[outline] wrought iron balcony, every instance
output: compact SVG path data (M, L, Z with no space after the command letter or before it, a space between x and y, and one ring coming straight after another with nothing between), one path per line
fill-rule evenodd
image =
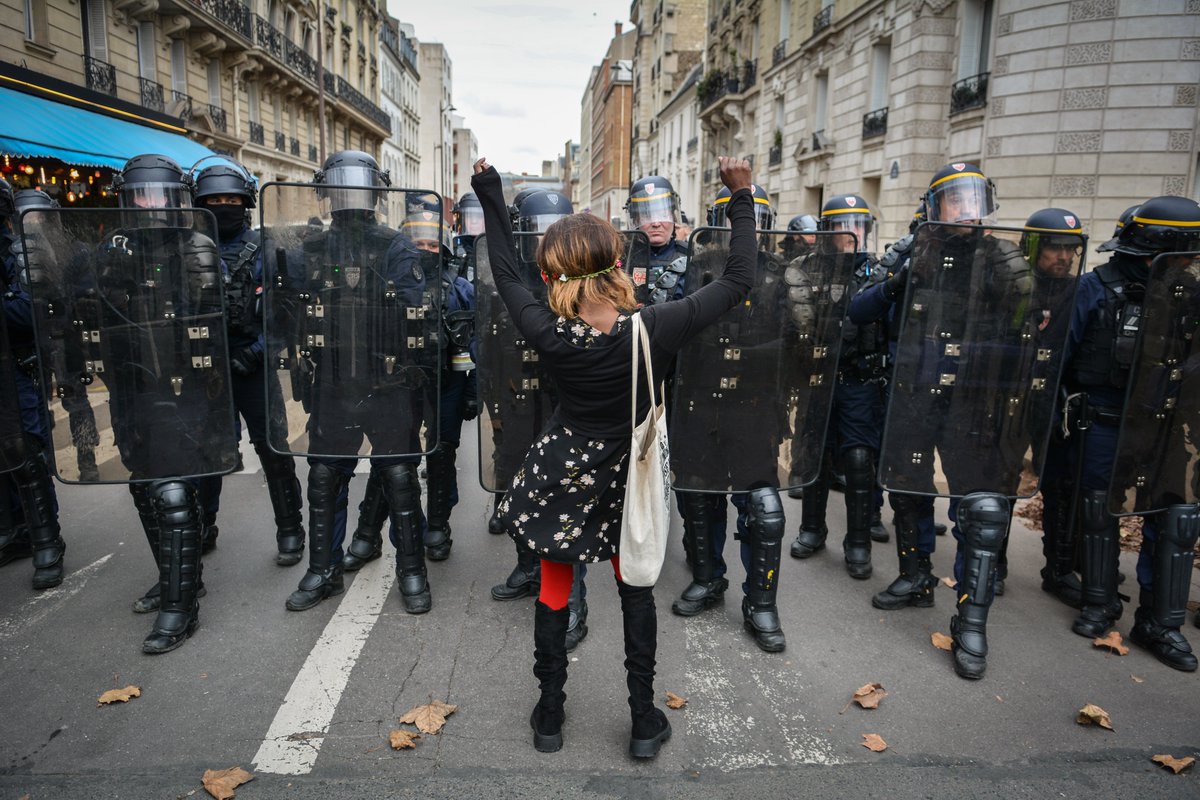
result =
M247 40L252 40L253 32L252 14L248 5L240 0L189 0L192 4L237 33Z
M757 71L757 60L746 60L743 67L741 91L746 91L756 83Z
M352 106L385 130L390 134L391 130L391 119L389 115L377 106L342 78L337 77L337 93L340 98L345 100Z
M297 138L291 137L289 140L289 151L293 156L300 157L300 143Z
M332 95L336 96L337 92L336 84L337 78L331 71L327 70L323 72L324 88L326 93Z
M250 140L252 144L263 145L265 141L264 129L261 123L250 121L249 126Z
M788 40L784 39L777 44L773 50L773 59L772 64L773 66L778 64L786 58L786 55Z
M282 33L262 17L255 14L255 44L270 53L278 59L283 59L283 37Z
M148 109L156 111L161 113L165 110L165 106L162 85L154 81L139 77L140 95L141 105Z
M862 135L863 139L884 135L887 131L888 107L884 107L870 112L863 116Z
M227 132L227 118L225 110L217 105L210 104L207 106L209 115L212 121L213 125L223 133Z
M294 71L311 82L316 83L317 65L315 60L299 46L284 37L284 44L285 62Z
M191 96L185 93L172 90L171 94L172 102L172 113L186 123L190 123L193 116L193 100Z
M782 145L774 146L769 149L768 158L768 165L772 166L782 163L783 149Z
M951 91L950 115L977 108L986 107L989 72L985 72L959 81L954 84Z
M815 36L829 27L832 23L833 12L834 8L832 4L823 8L814 16L813 23L813 35Z
M99 92L115 97L117 93L115 66L89 56L83 55L87 88Z
M689 138L687 145L687 152L691 153L698 148L698 136Z
M274 137L274 145L276 150L280 152L287 152L287 138L285 134L280 132L275 132Z
M308 160L311 162L316 163L318 156L318 150L316 145L311 145L311 143L308 147Z

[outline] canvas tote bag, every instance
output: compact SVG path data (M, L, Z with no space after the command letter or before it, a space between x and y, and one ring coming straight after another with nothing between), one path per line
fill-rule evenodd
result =
M635 586L654 586L664 563L670 518L669 513L670 488L669 471L669 452L664 403L655 401L649 336L640 318L640 312L632 315L632 366L631 395L633 427L619 549L621 579L626 583ZM641 422L637 422L637 406L639 349L645 365L647 390L650 398L650 411ZM664 395L660 384L659 397Z

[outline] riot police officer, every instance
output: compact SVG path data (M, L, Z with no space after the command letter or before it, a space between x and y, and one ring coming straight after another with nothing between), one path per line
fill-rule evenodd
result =
M1108 514L1108 492L1117 449L1117 438L1140 327L1146 323L1146 314L1161 310L1142 308L1155 256L1163 253L1200 250L1200 208L1194 200L1164 195L1140 204L1119 232L1111 260L1083 276L1079 282L1064 379L1070 397L1065 410L1072 419L1085 414L1081 454L1073 448L1069 458L1080 458L1081 525L1082 611L1071 627L1076 633L1092 638L1103 635L1123 613L1118 591L1119 521ZM1187 672L1197 670L1197 659L1181 630L1191 574L1190 565L1197 531L1168 525L1165 512L1146 516L1137 568L1140 597L1129 639L1170 667Z
M37 380L37 362L34 336L32 303L23 277L19 274L23 266L14 226L16 205L11 186L0 178L0 261L4 274L4 322L13 365L21 427L24 432L20 466L4 476L0 484L5 490L0 502L5 519L0 520L0 551L8 560L31 551L34 565L33 589L42 590L58 586L63 581L66 544L61 535L56 494L45 454L50 442L49 429Z
M631 230L641 230L646 235L649 246L646 275L639 281L640 276L635 273L633 277L635 285L653 287L669 264L689 254L686 242L676 240L676 231L679 218L678 197L669 181L661 176L648 176L635 181L630 187L625 208Z
M791 217L787 225L788 234L782 241L782 254L785 259L791 261L801 257L810 251L816 240L815 234L819 224L817 217L811 214L804 214Z
M1113 235L1110 239L1104 242L1096 248L1096 252L1113 252L1116 248L1118 241L1121 232L1131 219L1133 215L1137 212L1139 205L1133 205L1124 210L1119 216L1115 224Z
M888 348L886 326L879 320L860 326L845 320L842 330L842 347L826 454L818 482L804 488L800 531L790 550L793 557L805 559L824 549L827 532L825 516L835 451L839 451L845 471L845 498L847 513L847 528L843 546L845 565L850 576L857 579L867 579L873 571L870 563L872 523L876 511L875 464L880 445L884 411L882 385L888 374ZM878 262L872 254L875 246L875 215L861 195L835 195L821 208L820 230L849 232L855 236L834 237L836 246L857 248L855 271L857 286L863 286L871 277Z
M468 267L472 265L474 242L476 238L484 232L483 208L474 192L468 192L461 197L454 209L455 218L454 223L454 255L465 262Z
M287 567L300 562L305 540L300 489L292 457L274 451L268 443L268 406L264 390L264 346L261 319L262 266L260 234L250 228L250 212L255 206L257 188L246 170L239 165L215 164L202 168L195 178L195 206L209 209L216 219L222 260L225 267L227 324L235 408L247 425L250 440L262 465L275 518L277 547L276 563ZM205 516L205 552L215 546L217 531L216 520L221 490L221 477L202 478L200 493ZM274 370L266 371L267 391L279 396L275 408L282 408L281 388ZM276 442L278 449L285 449L282 442ZM277 434L283 426L275 424Z

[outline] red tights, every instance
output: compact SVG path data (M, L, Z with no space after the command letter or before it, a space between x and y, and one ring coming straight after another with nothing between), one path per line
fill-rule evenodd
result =
M574 579L574 573L572 564L541 559L541 576L539 600L552 610L559 610L567 606ZM621 581L618 557L614 557L612 561L614 572L618 581Z

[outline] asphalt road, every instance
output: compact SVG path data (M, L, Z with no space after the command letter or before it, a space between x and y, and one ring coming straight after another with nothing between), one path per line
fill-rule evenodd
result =
M61 587L35 595L28 560L0 570L0 798L203 798L202 772L239 765L257 774L238 798L485 798L861 797L1200 797L1200 768L1176 776L1150 762L1153 755L1200 756L1200 677L1171 671L1137 648L1123 658L1103 651L1069 631L1073 612L1039 590L1040 543L1019 521L1011 536L1008 593L992 608L989 672L979 683L960 680L929 635L947 630L954 594L940 585L935 608L884 613L871 608L868 599L895 575L894 545L876 545L876 575L859 583L844 574L838 545L805 563L784 557L779 604L789 646L783 654L762 654L742 630L737 587L742 573L732 541L727 549L733 589L725 605L688 621L670 615L669 602L688 582L679 536L674 534L657 594L660 611L659 687L689 699L686 708L668 712L675 735L652 763L635 763L625 754L628 734L619 607L607 564L589 573L590 634L574 655L570 670L564 750L551 756L533 752L527 720L537 687L531 674L532 600L495 603L488 589L506 576L515 558L510 541L485 533L489 497L477 485L473 447L464 446L458 467L462 502L453 513L454 547L450 560L429 567L435 608L423 617L405 615L393 583L389 554L347 580L347 593L300 614L283 608L304 567L277 568L269 502L253 451L246 448L246 471L225 479L219 547L206 558L200 630L182 649L160 657L143 656L139 646L153 619L132 614L128 607L154 580L154 569L130 499L123 487L59 487L69 575ZM440 735L422 737L414 750L392 751L385 741L400 715L432 698L459 705ZM855 688L881 682L889 694L874 712L847 705ZM1076 711L1091 702L1109 711L1116 732L1075 724ZM129 684L141 686L142 696L125 704L97 707L101 692ZM938 575L950 572L954 541L943 537L934 563ZM834 494L828 522L835 533L845 524L841 496ZM890 747L879 755L860 746L864 733L881 735ZM790 539L799 523L799 502L785 499ZM351 488L355 506L366 482L360 474ZM1133 575L1132 555L1122 554L1123 570ZM1127 634L1132 611L1117 626Z

